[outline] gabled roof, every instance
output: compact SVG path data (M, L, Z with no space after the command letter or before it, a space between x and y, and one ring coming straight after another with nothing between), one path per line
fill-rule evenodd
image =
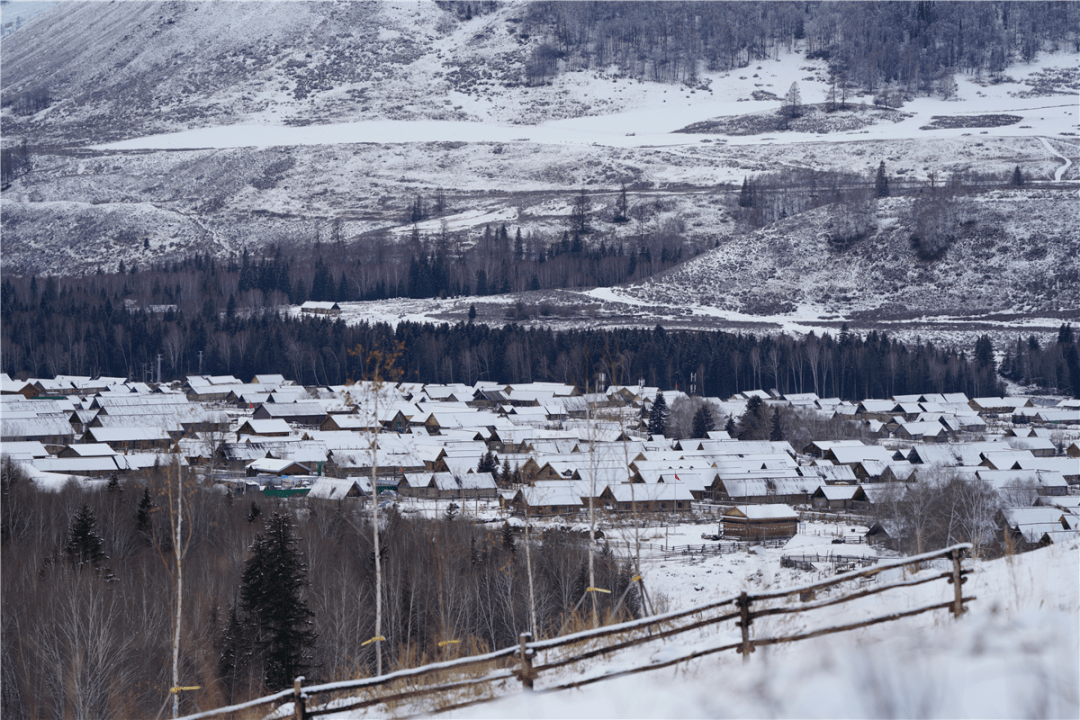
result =
M238 432L246 428L256 435L262 434L281 433L289 434L291 431L285 420L277 418L260 420L254 419L245 420L238 429Z
M370 488L370 481L368 481L366 490L361 484L358 478L347 478L343 479L319 477L312 485L306 497L321 499L337 499L346 497L353 489L357 489L361 494L369 494Z
M569 486L533 486L521 488L515 498L515 502L522 500L530 507L555 506L573 506L580 507L584 505L580 496Z
M823 497L830 501L851 500L860 488L858 485L821 485L813 493L813 497Z
M682 483L643 484L639 483L617 483L608 485L606 492L610 492L616 502L657 502L694 501L689 485Z
M1051 541L1061 538L1077 538L1077 532L1070 527L1066 519L1066 513L1059 508L1034 506L1021 508L1003 508L1002 514L1008 526L1020 532L1026 541L1032 543L1038 543L1048 536Z
M260 473L298 475L306 475L311 473L311 469L305 465L293 460L283 459L262 458L248 463L247 468Z
M168 433L160 427L141 426L135 427L91 428L86 431L85 436L91 438L97 443L122 442L146 442L169 441L170 437Z
M789 506L782 504L758 504L754 505L739 505L724 512L722 517L741 517L753 520L798 520L798 513Z

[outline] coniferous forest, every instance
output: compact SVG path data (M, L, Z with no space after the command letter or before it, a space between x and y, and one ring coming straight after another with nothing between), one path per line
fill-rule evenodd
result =
M351 350L402 348L399 364L404 380L431 383L491 381L510 383L552 380L584 386L603 371L612 384L644 384L669 389L688 388L692 373L701 378L700 395L726 397L746 389L769 387L785 392L810 392L852 400L925 392L964 392L973 397L1001 394L997 370L1011 379L1068 394L1080 393L1080 366L1073 329L1064 325L1056 341L1043 346L1032 336L1003 351L1006 357L998 369L991 340L984 336L971 348L945 348L926 342L903 344L882 333L793 336L629 328L555 331L510 323L498 328L480 324L348 324L331 318L294 318L267 306L237 306L235 293L226 291L243 271L218 267L209 259L172 270L62 278L4 278L0 291L5 320L2 330L3 370L13 377L78 374L148 379L161 354L162 380L179 379L190 373L233 374L245 380L258 373L280 373L304 384L334 385L361 377L360 359ZM154 300L174 301L162 307L149 305Z
M491 381L511 383L551 380L583 385L603 371L613 384L645 384L666 389L687 388L692 373L702 378L701 395L726 397L745 389L774 387L783 392L810 392L852 400L924 392L964 392L974 397L1000 394L992 343L985 336L968 351L920 343L908 346L880 333L793 337L697 331L668 331L663 328L554 331L510 323L499 328L473 323L441 324L347 324L339 319L290 317L271 309L236 309L231 301L222 308L205 289L201 308L125 309L124 298L134 280L128 276L92 276L82 279L4 279L3 370L11 375L41 377L67 373L148 379L160 353L163 380L178 379L190 373L231 374L247 379L258 373L280 373L304 384L338 385L363 375L355 349L403 349L399 362L404 380L431 383ZM1071 393L1077 384L1076 345L1071 330L1063 329L1058 342L1041 348L1035 339L1022 342L1020 352L1010 348L1005 369L1012 378ZM215 282L213 270L178 276L189 289Z

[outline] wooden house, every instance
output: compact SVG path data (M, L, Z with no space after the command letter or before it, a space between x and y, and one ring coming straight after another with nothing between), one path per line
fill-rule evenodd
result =
M309 499L336 500L347 498L360 498L370 494L370 479L365 482L366 490L361 485L360 478L348 478L340 479L336 478L320 477L312 485L306 497Z
M252 418L258 420L280 419L284 421L307 426L318 426L327 418L327 414L322 405L316 401L282 403L276 402L266 402L257 407L253 413Z
M1034 507L1004 508L998 512L995 519L999 527L1008 532L1015 547L1022 551L1045 546L1057 542L1078 539L1078 530L1070 525L1068 518L1076 516L1067 515L1061 508L1036 506Z
M555 515L562 515L579 513L584 507L584 503L570 486L535 486L519 488L510 504L514 514L522 515L526 514L537 517Z
M93 443L106 443L116 451L151 450L168 450L172 445L173 441L168 432L161 428L144 426L141 427L89 428L84 435L84 442Z
M760 505L740 505L725 511L721 517L721 525L724 537L753 541L790 538L797 534L799 518L798 513L788 506L781 504L762 504Z
M237 430L237 441L239 442L244 436L263 437L288 437L292 432L284 419L266 419L262 420L252 419L243 422Z
M246 474L249 478L259 475L289 476L296 475L311 475L311 469L305 465L295 461L287 459L262 458L251 462L247 465Z
M811 495L811 503L815 509L830 510L848 510L852 508L857 493L862 491L859 485L822 485Z
M6 412L0 419L0 438L4 443L19 441L38 441L45 445L67 445L74 441L74 431L66 415L41 415L26 417L12 417L11 413Z
M336 316L340 315L341 311L341 307L338 303L330 301L307 301L301 305L300 311L303 313L319 315Z
M599 496L600 504L604 509L614 513L649 512L681 512L690 511L694 497L685 483L667 483L646 484L638 483L620 483L607 485Z

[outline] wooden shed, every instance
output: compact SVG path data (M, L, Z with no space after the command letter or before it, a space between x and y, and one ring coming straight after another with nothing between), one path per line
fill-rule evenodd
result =
M799 518L798 513L789 506L781 504L739 505L725 511L721 517L721 525L724 537L749 540L787 539L797 534Z

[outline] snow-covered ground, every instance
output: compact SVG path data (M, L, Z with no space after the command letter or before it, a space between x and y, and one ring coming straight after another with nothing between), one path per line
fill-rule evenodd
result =
M746 665L732 652L665 669L590 685L580 690L518 695L455 713L458 718L659 718L666 717L801 718L906 718L925 717L960 718L1077 717L1080 709L1080 545L1076 541L1009 558L977 563L964 592L977 598L960 622L939 611L836 635L756 651ZM938 602L952 590L943 583L932 583L915 588L885 593L872 603L876 613ZM716 590L718 573L707 574L701 565L688 584L701 586L698 604L724 596L726 589ZM824 624L848 622L861 608L853 603L840 605L820 621ZM744 562L767 575L776 565L764 556L750 554ZM673 641L653 654L683 650ZM634 664L649 660L644 651ZM721 645L723 630L712 641ZM605 669L589 668L588 675Z
M932 718L1076 718L1080 707L1080 541L1074 541L992 561L964 561L975 570L963 587L965 596L975 596L960 622L943 610L788 645L758 648L745 666L737 653L727 652L668 668L555 693L518 694L448 714L464 718L614 718L717 717L750 718ZM877 556L877 548L864 544L833 544L834 538L862 534L866 527L806 521L784 546L693 556L664 556L659 547L717 545L700 534L715 532L715 523L667 523L657 520L638 528L604 525L605 539L623 557L634 556L635 539L641 543L641 570L648 592L661 611L684 610L740 593L798 587L833 575L833 565L821 561L814 572L779 566L782 555ZM805 615L757 619L752 629L756 636L833 626L952 599L952 586L940 581L863 598ZM736 641L739 632L732 621L626 653L542 676L536 687L590 677ZM404 500L401 508L432 517L444 514L447 502ZM492 521L502 515L491 503L467 504L462 513ZM383 717L386 709L334 715L335 719ZM891 582L912 577L899 569L880 574L878 582ZM536 532L555 521L533 521ZM935 572L930 563L917 572Z
M685 126L710 119L778 109L780 102L747 100L757 87L783 97L792 83L799 83L804 103L823 102L826 89L823 60L808 61L797 53L788 53L777 59L728 73L704 75L711 88L708 93L679 86L647 84L624 78L607 78L595 73L567 73L554 82L560 95L580 98L610 111L528 125L500 122L496 113L485 113L473 121L420 120L374 120L295 127L277 124L263 113L252 123L203 128L131 139L97 146L111 150L263 147L368 143L469 142L526 142L556 145L596 145L618 148L693 146L707 139L733 145L831 143L847 141L963 137L974 133L994 137L1027 137L1054 136L1077 129L1078 109L1075 99L1065 95L1016 98L1026 79L1043 70L1075 67L1076 55L1043 53L1031 64L1010 66L1008 74L1015 82L992 84L958 76L958 100L920 97L904 105L903 111L912 115L901 122L880 122L860 130L831 134L786 132L768 135L672 134ZM1012 125L974 130L965 128L922 130L936 116L999 114L1019 115L1023 121ZM854 97L852 105L871 102L870 97Z

